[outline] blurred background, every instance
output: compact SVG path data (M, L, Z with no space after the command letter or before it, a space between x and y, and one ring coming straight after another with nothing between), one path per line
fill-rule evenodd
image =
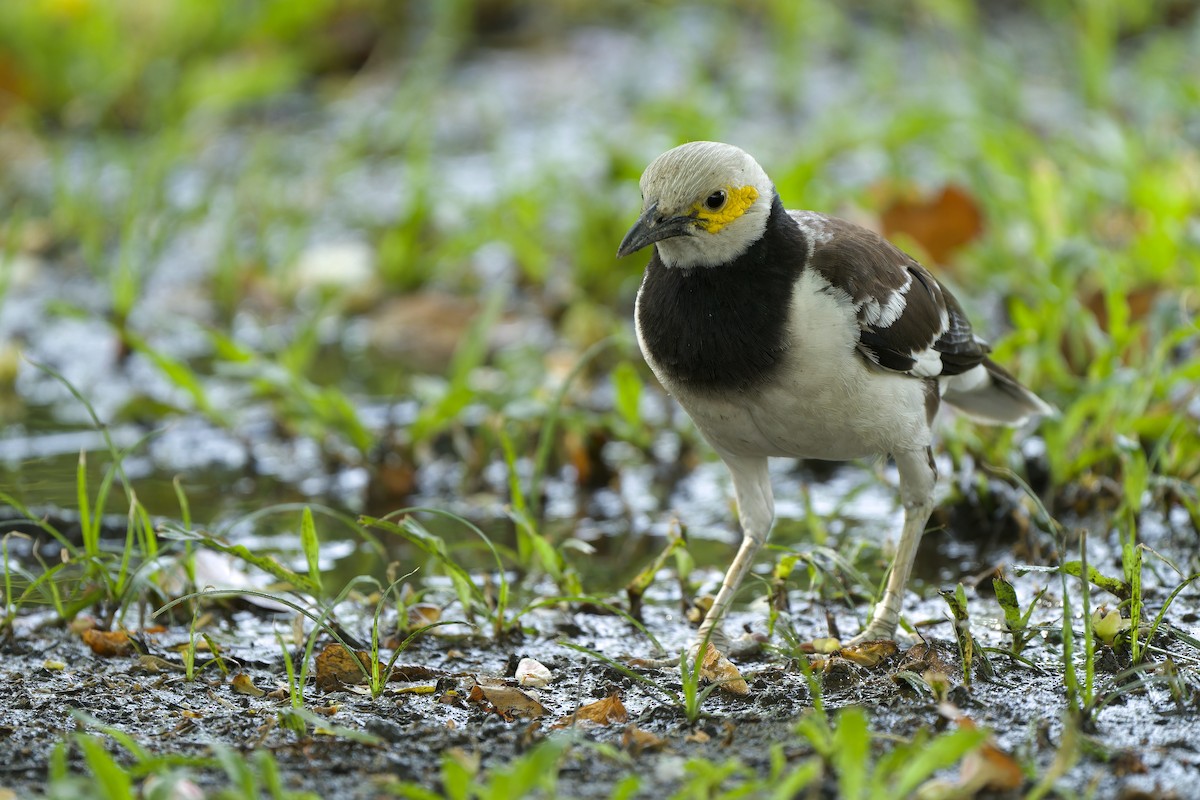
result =
M134 499L146 513L214 525L270 504L297 501L374 514L422 502L509 527L514 497L530 516L559 522L564 535L594 542L611 533L661 531L675 508L697 529L730 526L726 478L640 361L630 316L646 255L616 261L615 248L639 210L638 175L657 153L689 139L728 140L755 154L789 205L834 213L881 231L922 260L953 288L1000 361L1064 412L1030 438L945 420L942 439L953 492L987 518L989 490L973 463L1012 467L1059 509L1150 502L1196 526L1200 449L1200 364L1195 313L1200 301L1200 12L1187 0L1031 0L1027 2L758 0L722 3L495 0L246 0L28 0L0 5L0 501L17 517L75 506L81 477L114 487L106 509L124 517ZM815 484L781 504L781 527L800 524L806 508L892 524L893 491L874 474L783 463Z

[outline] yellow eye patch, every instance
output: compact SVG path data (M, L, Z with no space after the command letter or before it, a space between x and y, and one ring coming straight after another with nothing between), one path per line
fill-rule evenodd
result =
M691 208L701 225L709 234L715 234L732 221L743 215L759 196L755 187L751 185L726 189L727 198L723 207L715 211L708 209L701 200Z

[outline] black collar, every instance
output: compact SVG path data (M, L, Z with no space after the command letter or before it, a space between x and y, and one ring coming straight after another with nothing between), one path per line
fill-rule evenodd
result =
M759 386L773 374L789 344L788 319L794 286L804 268L809 252L809 243L776 194L763 236L738 258L724 265L689 269L669 268L661 261L657 249L647 267L639 295L638 322L644 344L654 362L668 379L699 389L745 391Z

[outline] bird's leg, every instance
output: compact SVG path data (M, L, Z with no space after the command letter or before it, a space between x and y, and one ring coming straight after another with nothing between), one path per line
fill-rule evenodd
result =
M904 593L920 539L933 509L933 492L937 476L931 449L923 451L910 451L894 454L899 473L901 496L905 510L904 525L883 597L876 606L871 620L862 633L852 639L850 643L890 638L894 636L899 619Z
M731 473L743 536L742 543L723 579L721 587L697 634L697 641L701 645L709 639L721 649L725 649L727 640L722 630L722 622L757 553L767 539L773 521L774 504L766 457L749 458L721 455Z

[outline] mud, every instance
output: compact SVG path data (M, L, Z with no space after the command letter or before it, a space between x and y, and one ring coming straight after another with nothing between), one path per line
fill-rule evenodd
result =
M521 631L503 639L431 631L412 642L397 663L424 668L420 682L391 682L377 698L360 688L325 692L306 686L305 705L332 711L328 722L374 736L368 744L337 735L299 735L279 726L289 699L246 696L211 664L193 681L185 680L178 648L188 640L184 623L137 637L141 650L160 659L152 670L138 655L101 659L47 614L24 616L0 648L0 708L1 785L29 797L42 786L52 748L69 734L99 724L124 732L155 755L207 759L217 743L248 754L263 748L277 759L288 786L327 797L382 798L396 780L438 788L443 757L478 759L483 771L504 766L546 738L566 742L556 786L561 797L605 797L630 772L639 775L641 796L667 796L686 783L691 758L718 764L734 758L753 774L767 775L771 744L782 744L789 762L812 755L812 747L792 728L814 706L809 684L783 631L802 641L829 634L827 616L841 632L854 632L863 612L793 589L788 613L762 654L738 664L751 689L745 698L718 692L709 697L695 726L664 695L681 689L678 671L641 670L661 688L655 691L604 663L561 644L568 641L619 660L657 655L652 642L618 617L567 607L528 612ZM993 731L997 745L1035 775L1043 775L1055 759L1067 718L1061 654L1059 577L1034 572L1020 578L1008 572L1023 603L1047 587L1031 622L1042 630L1021 654L1031 665L989 651L994 677L976 673L966 686L945 604L936 594L910 601L905 616L917 625L921 638L901 637L901 652L870 668L841 661L815 673L826 707L863 706L876 733L907 738L920 729L946 729L945 706L898 674L922 670L931 658L949 675L948 701L976 723ZM1082 757L1059 781L1059 789L1101 797L1192 796L1191 780L1200 764L1200 652L1174 637L1158 636L1148 660L1158 667L1128 676L1128 655L1097 645L1096 696L1112 698L1084 725ZM205 630L219 645L229 672L243 672L267 693L287 686L279 633L297 655L290 617L236 604L218 608ZM543 719L506 718L464 700L474 682L508 681L517 656L536 658L555 675L548 688L525 690L547 709ZM670 653L686 647L693 630L680 616L674 581L664 574L650 592L645 624ZM625 725L553 729L553 724L588 702L617 693L630 715ZM970 596L971 629L983 647L1008 648L995 599L980 590ZM339 626L359 641L369 641L369 606L346 602L339 610ZM1166 619L1194 636L1197 617L1195 592L1183 592ZM762 603L737 611L727 627L767 633L768 615ZM628 748L625 730L633 726L663 739L656 749L638 752ZM201 786L222 786L227 779L219 770L191 765L187 770ZM1177 679L1131 688L1134 679L1162 672L1170 661ZM456 618L452 597L435 590L427 598L444 605L445 619ZM1166 598L1149 573L1148 608ZM719 577L715 570L699 575L710 585ZM821 796L835 796L835 784L827 781ZM69 764L81 768L79 752L72 749Z

